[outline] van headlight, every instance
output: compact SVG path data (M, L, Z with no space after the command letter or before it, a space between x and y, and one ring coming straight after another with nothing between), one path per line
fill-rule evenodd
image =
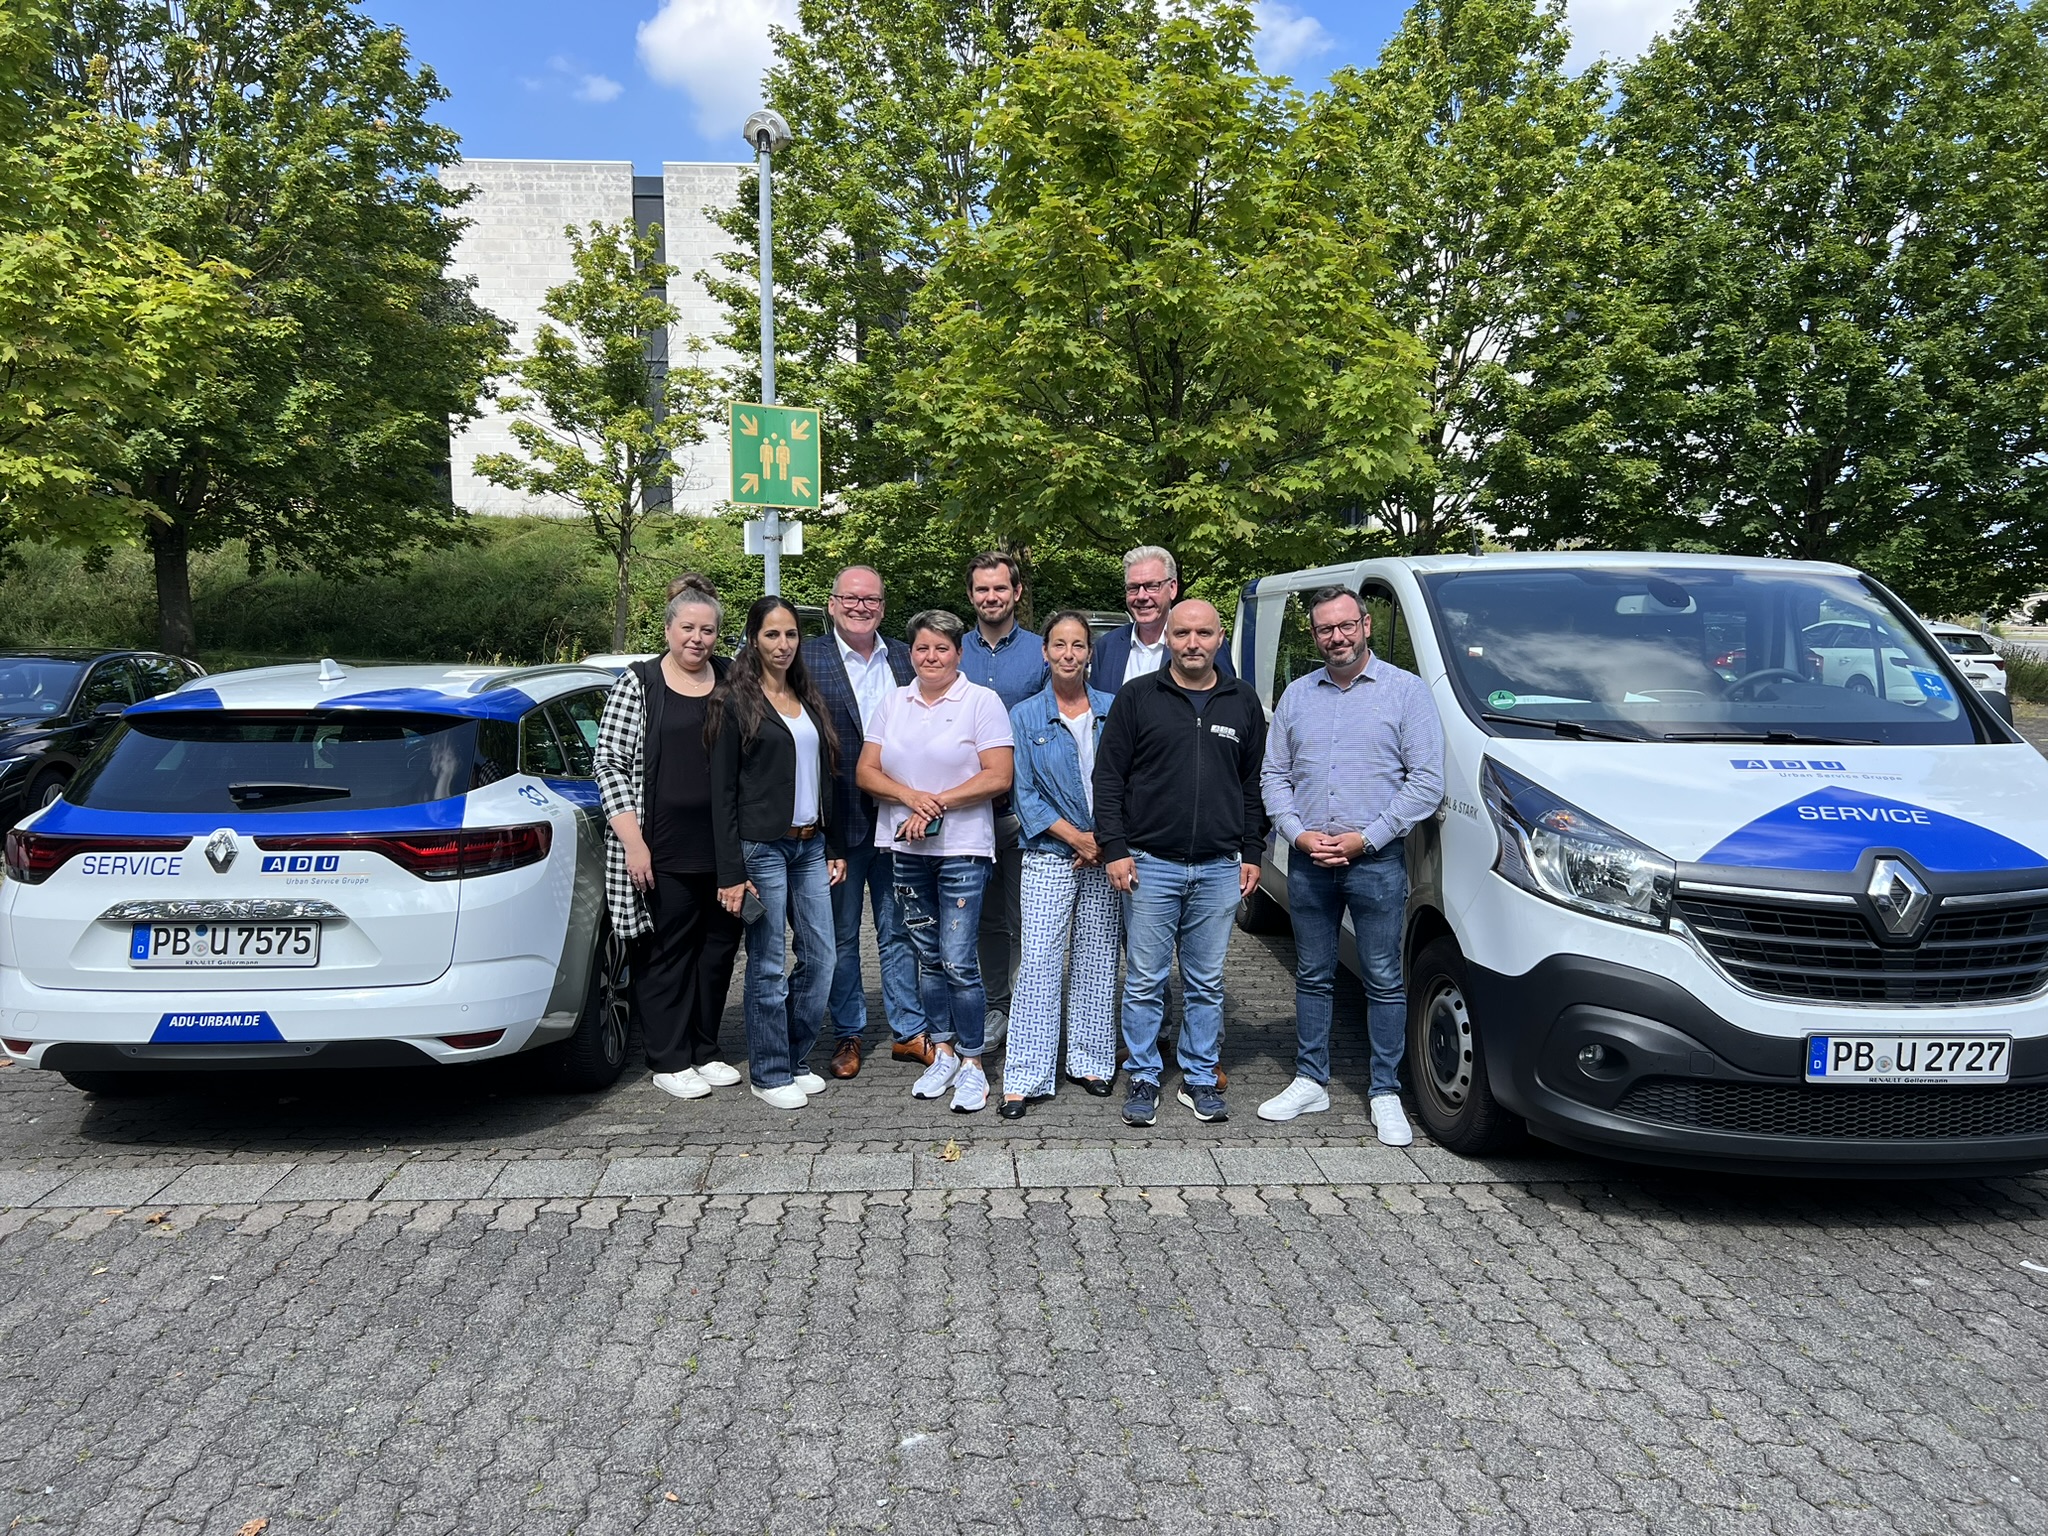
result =
M1493 869L1514 885L1563 905L1611 919L1654 928L1667 927L1676 872L1674 862L1489 758L1482 768L1482 794L1499 835L1500 851Z

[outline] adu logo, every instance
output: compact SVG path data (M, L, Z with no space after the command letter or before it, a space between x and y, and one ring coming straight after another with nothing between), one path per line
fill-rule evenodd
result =
M340 859L339 854L295 854L291 855L264 855L261 860L261 873L265 875L331 873L339 871Z
M1841 772L1846 771L1845 762L1830 760L1731 760L1731 766L1738 770L1760 770Z

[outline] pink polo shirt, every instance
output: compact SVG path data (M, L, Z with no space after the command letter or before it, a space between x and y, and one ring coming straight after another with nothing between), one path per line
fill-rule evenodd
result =
M1014 746L1010 718L994 690L972 683L962 674L937 702L925 701L917 681L892 691L865 730L866 743L879 745L882 771L909 788L938 793L964 783L981 770L980 751ZM974 806L947 811L937 836L913 840L900 838L899 830L911 813L901 805L884 804L879 807L877 842L895 851L926 856L975 856L992 858L995 850L992 803L984 801Z

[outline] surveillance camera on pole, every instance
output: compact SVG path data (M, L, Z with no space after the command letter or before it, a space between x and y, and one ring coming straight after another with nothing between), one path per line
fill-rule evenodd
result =
M756 155L758 173L761 382L763 405L777 404L774 365L771 180L773 154L789 147L794 139L785 118L771 109L762 108L747 116L742 134ZM763 510L764 591L772 595L780 593L781 531L779 509L771 505Z

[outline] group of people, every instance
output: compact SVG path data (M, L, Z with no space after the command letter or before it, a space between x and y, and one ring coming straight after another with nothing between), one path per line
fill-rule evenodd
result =
M755 602L732 660L714 654L724 615L710 583L689 575L670 585L663 655L624 671L605 711L596 753L609 837L606 887L616 930L633 944L633 995L656 1087L679 1098L701 1097L743 1075L718 1057L718 1023L743 935L750 1091L772 1107L792 1110L863 1069L868 1021L861 952L864 911L875 933L892 1059L920 1067L912 1095L974 1113L991 1101L986 1056L1003 1050L998 1114L1015 1119L1054 1093L1058 1077L1106 1098L1125 1077L1124 1123L1148 1127L1159 1112L1169 974L1182 978L1178 1100L1206 1123L1228 1119L1223 1052L1223 964L1236 907L1257 889L1269 827L1291 843L1287 880L1298 950L1296 1076L1257 1112L1271 1121L1327 1110L1332 1007L1342 915L1351 912L1368 1000L1372 1118L1385 1143L1412 1140L1397 1088L1406 1025L1399 950L1407 889L1403 838L1442 800L1441 731L1425 685L1370 652L1371 618L1358 594L1336 586L1309 595L1310 629L1325 666L1289 685L1272 715L1231 669L1216 608L1181 596L1170 552L1143 545L1124 558L1127 624L1097 640L1085 614L1063 610L1035 634L1020 625L1021 568L1000 550L976 557L967 574L973 625L942 609L912 616L901 641L883 637L884 582L867 566L839 571L829 598L829 632L804 640L795 610L778 596ZM828 1021L834 1036L827 1078L809 1060Z

